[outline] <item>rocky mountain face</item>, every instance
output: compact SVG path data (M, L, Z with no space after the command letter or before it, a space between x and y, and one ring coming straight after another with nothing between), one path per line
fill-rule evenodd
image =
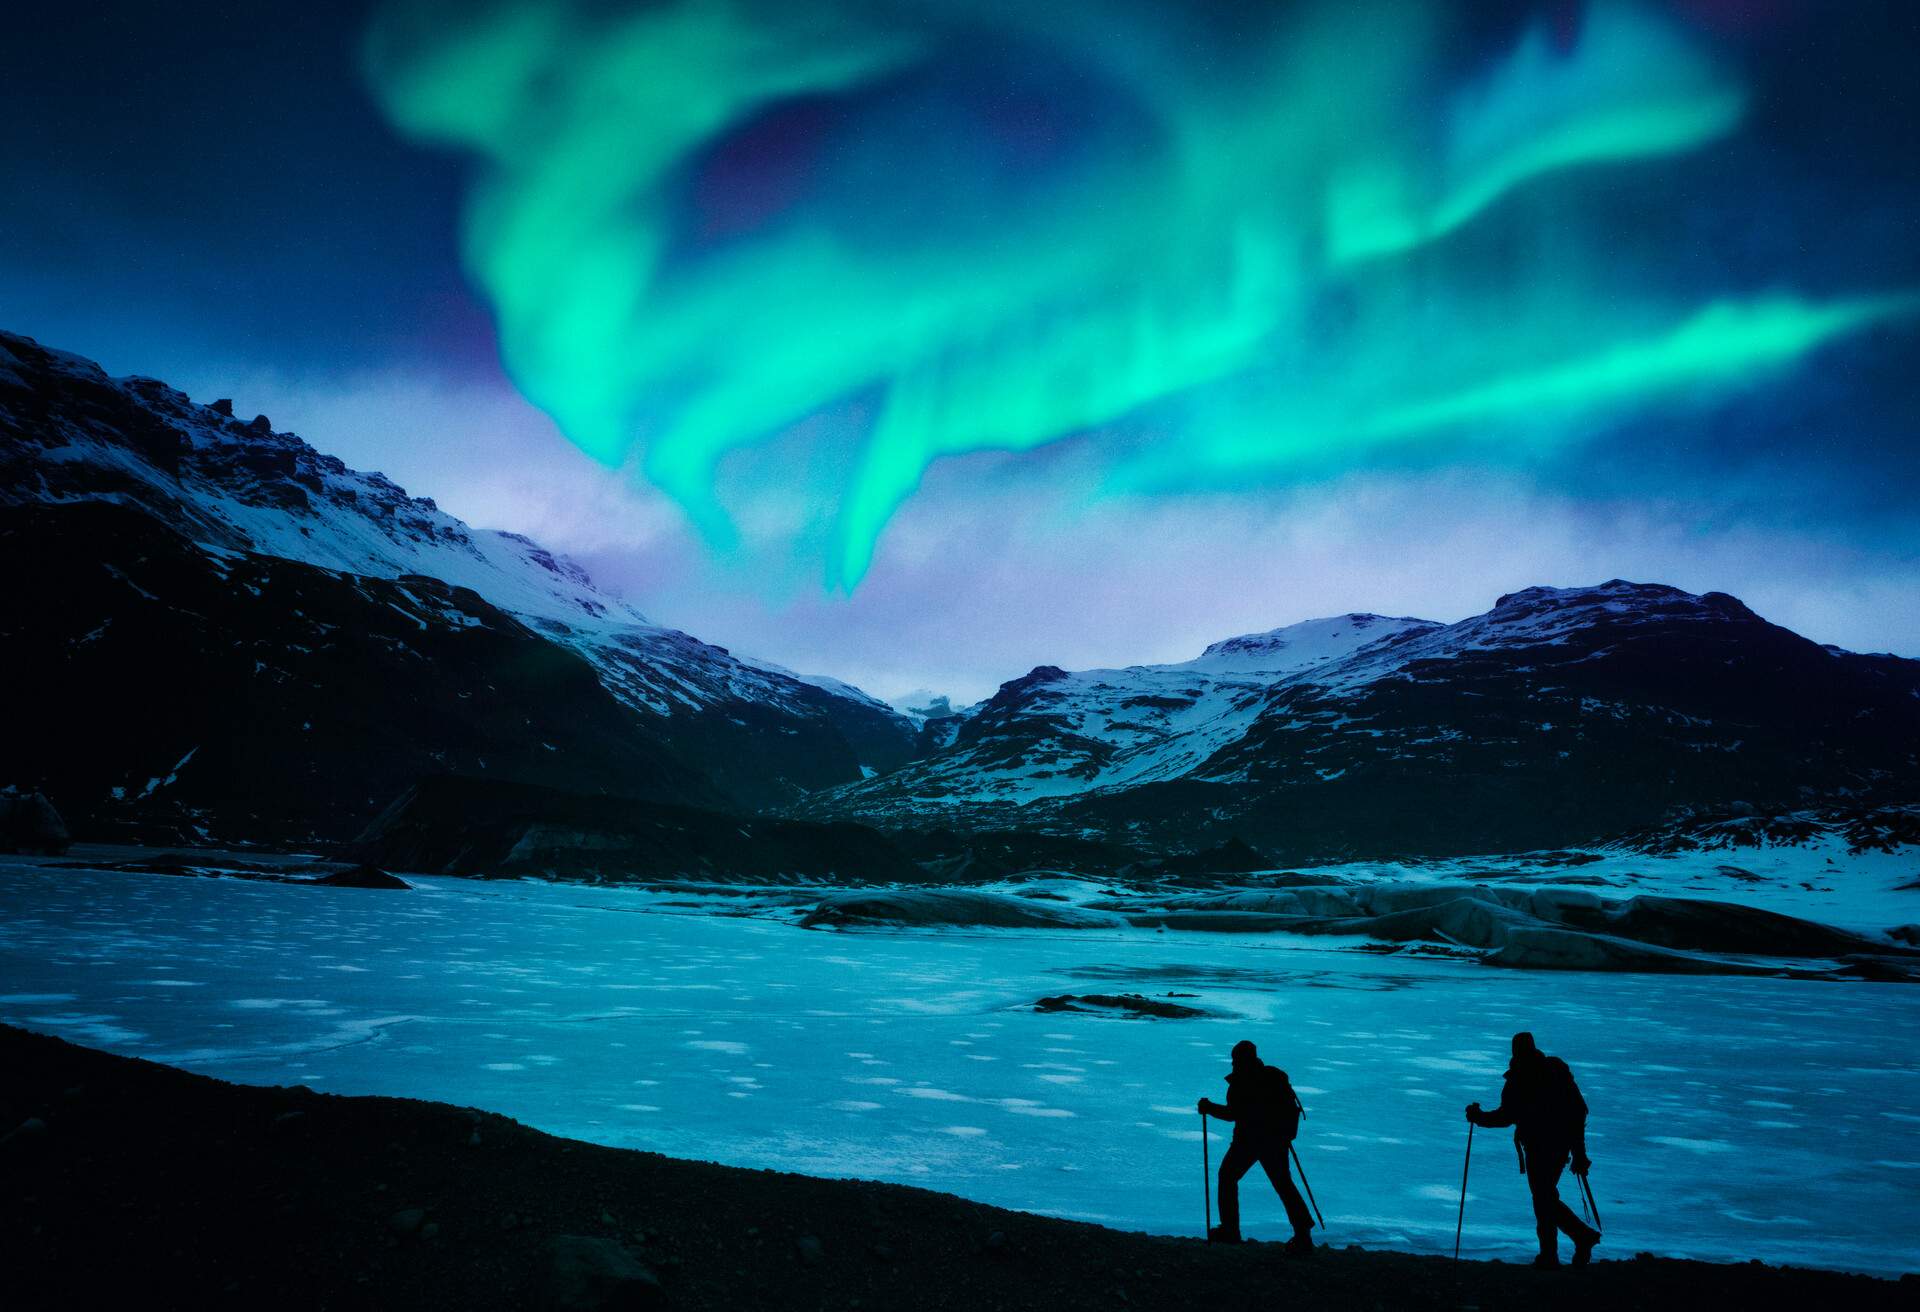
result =
M356 472L260 417L242 422L223 401L207 407L150 378L112 379L91 362L0 333L0 572L9 602L0 620L15 692L15 732L0 736L0 781L45 788L83 831L128 824L176 826L184 836L346 837L422 775L446 772L680 803L760 809L898 765L912 753L918 725L844 683L803 678L652 623L564 559L515 534L475 530L378 474Z
M1458 624L1351 615L1217 644L1192 663L1074 674L1044 666L1010 682L959 726L952 745L887 776L810 797L806 812L885 824L938 815L955 827L1029 828L1098 836L1148 849L1197 849L1236 835L1283 861L1525 850L1589 841L1722 806L1789 810L1817 803L1911 801L1920 791L1920 662L1824 648L1762 619L1734 598L1616 580L1590 589L1529 588Z

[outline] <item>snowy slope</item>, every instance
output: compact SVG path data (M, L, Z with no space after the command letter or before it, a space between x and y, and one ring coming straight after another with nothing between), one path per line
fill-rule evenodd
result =
M290 433L274 432L264 416L245 423L150 378L111 379L92 362L0 332L0 384L16 384L4 394L11 448L0 503L105 499L136 503L207 548L271 555L376 578L419 573L476 591L499 607L524 615L647 623L639 613L596 587L579 567L517 534L473 530L426 498L412 497L382 474L354 471Z
M1333 618L1310 620L1261 633L1225 639L1208 646L1200 657L1179 667L1221 676L1261 676L1300 677L1334 662L1342 661L1386 638L1399 638L1402 642L1443 629L1437 622L1407 617L1390 618L1370 614L1350 614Z
M1016 803L1180 777L1244 734L1264 708L1272 691L1389 639L1415 636L1439 627L1430 621L1353 613L1215 642L1193 661L1073 672L1043 666L1011 682L949 730L947 749L868 786L855 786L835 796L857 807L859 798L910 796L919 803Z
M382 474L354 471L290 433L276 432L264 415L243 423L221 405L203 406L152 378L112 379L91 361L0 332L0 430L9 438L0 456L0 506L108 501L138 507L211 553L255 553L383 580L419 574L470 590L591 662L610 692L633 709L663 722L664 735L744 799L760 804L893 767L910 752L916 727L877 699L834 679L805 679L652 623L628 603L597 586L578 565L517 534L473 529L423 497L413 497ZM775 735L794 748L768 756L753 745Z

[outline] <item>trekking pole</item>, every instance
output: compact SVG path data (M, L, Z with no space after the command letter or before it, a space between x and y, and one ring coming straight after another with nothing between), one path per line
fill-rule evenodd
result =
M1326 1228L1324 1218L1319 1209L1305 1171L1298 1154L1297 1148L1289 1143L1289 1147L1296 1168L1300 1175L1302 1184L1305 1189L1307 1197L1322 1230Z
M1587 1174L1582 1174L1577 1177L1587 1202L1591 1210L1595 1230L1601 1230L1605 1229L1599 1211Z
M1456 1244L1453 1260L1457 1265L1459 1257L1464 1218L1464 1208L1467 1191L1468 1173L1470 1169L1471 1152L1474 1124L1469 1121L1469 1133L1463 1170L1460 1201L1456 1229Z
M1203 1111L1200 1115L1202 1121L1203 1139L1203 1206L1205 1210L1206 1234L1210 1237L1212 1228L1211 1217L1211 1185L1210 1150L1208 1132L1208 1118Z

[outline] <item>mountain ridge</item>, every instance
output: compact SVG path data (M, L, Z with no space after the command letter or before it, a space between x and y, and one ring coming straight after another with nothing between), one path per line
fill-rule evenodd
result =
M718 798L748 809L779 805L807 791L893 767L912 753L916 726L878 700L837 680L804 678L659 625L622 599L598 587L580 566L517 533L474 529L379 474L356 471L260 416L242 423L224 401L205 407L156 379L113 379L90 360L0 332L0 508L15 517L36 510L62 514L84 504L118 506L191 543L215 570L252 555L395 585L407 578L431 578L482 597L537 639L569 651L589 665L608 695L703 784L669 791L668 801ZM37 663L40 678L59 683L60 660ZM17 568L31 569L32 548L16 536ZM63 552L99 555L94 546L68 539ZM24 782L35 778L31 761L11 766ZM99 561L123 572L126 561Z
M1502 595L1487 612L1452 623L1351 612L1218 640L1187 662L1077 671L1039 664L968 708L922 693L898 708L827 675L798 675L662 626L523 534L474 529L377 473L359 473L260 416L246 422L149 378L112 379L90 361L0 333L0 564L21 606L6 635L35 691L0 781L76 789L82 819L166 814L184 837L269 826L343 839L421 778L445 772L571 792L952 834L959 853L980 836L1020 832L1144 851L1194 852L1244 840L1284 861L1529 849L1598 840L1741 804L1779 811L1920 799L1920 661L1821 646L1766 621L1732 595L1616 580L1585 587L1532 586Z
M1213 680L1203 662L1074 673L1046 665L1008 682L958 726L951 743L885 777L841 786L806 799L803 813L884 825L936 814L955 827L1027 828L1188 850L1240 837L1287 862L1531 849L1598 840L1737 803L1774 807L1912 800L1920 791L1920 661L1825 648L1766 621L1731 595L1617 580L1579 588L1531 587L1503 595L1488 612L1453 623L1349 615L1215 644L1207 652L1260 650L1260 640L1299 630L1343 637L1305 662Z

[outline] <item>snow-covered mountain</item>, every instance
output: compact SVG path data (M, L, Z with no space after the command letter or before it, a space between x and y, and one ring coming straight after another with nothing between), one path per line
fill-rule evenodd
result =
M533 635L585 659L605 691L726 800L752 806L779 804L805 792L893 768L912 752L917 726L876 699L834 679L799 677L659 625L597 585L578 566L518 534L474 529L379 474L355 471L260 417L242 422L225 401L203 406L152 378L112 379L91 362L6 333L0 336L0 508L37 514L38 532L84 508L114 508L189 543L217 571L244 560L292 561L339 577L402 585L415 578L469 591ZM144 557L122 559L114 532L90 537L99 569L131 575ZM410 616L424 629L483 623L442 609ZM15 531L9 563L27 569L36 546ZM289 642L301 626L288 615ZM31 627L15 640L36 641Z
M1440 627L1430 621L1352 614L1220 641L1189 662L1072 672L1045 665L1003 685L995 696L944 725L942 749L882 780L839 791L830 804L861 808L864 798L1018 803L1181 777L1247 732L1274 687L1383 640Z
M719 809L759 808L970 836L959 843L1091 840L1143 852L1196 851L1239 837L1281 860L1522 850L1604 839L1733 806L1764 816L1820 807L1920 802L1920 662L1824 648L1763 620L1730 596L1616 581L1589 588L1528 588L1457 624L1353 614L1222 640L1186 663L1073 672L1042 665L967 709L927 693L900 710L830 677L798 675L662 627L526 537L473 529L380 475L356 472L259 416L249 422L146 378L112 379L90 362L0 334L0 631L17 691L8 733L0 736L0 782L43 787L80 817L173 815L183 835L346 835L422 777L445 774Z
M1350 614L1333 618L1310 620L1260 633L1229 638L1209 645L1198 659L1170 669L1190 669L1210 675L1268 680L1294 677L1327 663L1341 660L1381 640L1442 628L1438 622L1408 617L1387 617L1371 614Z
M1349 855L1525 850L1607 836L1723 803L1793 806L1856 799L1907 801L1920 794L1920 662L1824 648L1761 619L1734 598L1616 580L1592 588L1532 588L1501 598L1490 612L1452 624L1355 614L1222 641L1185 664L1071 673L1046 665L1010 682L957 727L952 743L889 775L809 797L808 813L898 823L909 817L971 827L1030 827L1165 847L1200 847L1236 834L1287 860Z

